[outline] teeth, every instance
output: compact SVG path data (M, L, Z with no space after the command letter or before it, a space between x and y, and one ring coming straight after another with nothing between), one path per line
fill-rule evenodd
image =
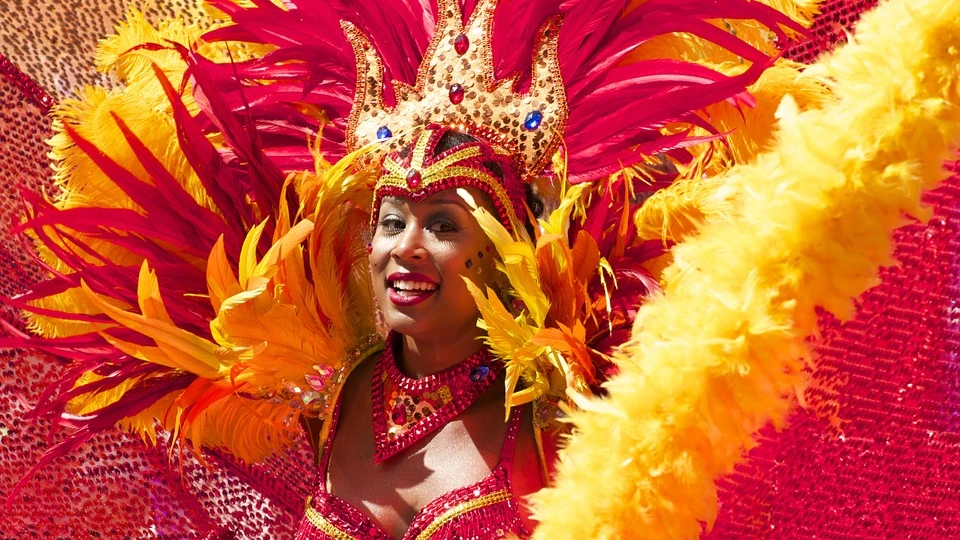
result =
M437 285L424 282L399 280L392 282L392 287L398 290L409 291L432 291L436 289Z

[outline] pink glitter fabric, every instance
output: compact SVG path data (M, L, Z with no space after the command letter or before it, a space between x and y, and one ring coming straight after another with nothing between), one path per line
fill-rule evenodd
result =
M897 233L901 266L883 272L883 284L863 297L859 316L845 324L825 319L816 385L808 394L809 408L797 412L784 432L767 431L746 462L722 483L719 517L709 539L800 538L850 539L960 538L960 266L960 178L955 177L926 199L935 212L928 225L913 224ZM92 439L69 457L41 471L0 515L0 538L197 538L210 534L255 539L292 538L303 515L303 502L314 484L315 474L306 443L255 468L210 453L208 468L191 459L170 462L164 441L155 450L117 430ZM11 295L39 279L37 267L7 232L19 211L18 188L51 191L44 141L51 133L44 92L9 63L0 72L0 294ZM24 421L24 415L45 384L53 380L60 366L55 359L31 352L0 354L0 493L3 497L48 445L48 424ZM814 27L812 39L787 51L789 57L808 62L843 41L862 11L876 5L875 0L827 0ZM1 305L5 320L20 326L17 314Z
M529 533L524 527L520 517L518 504L513 495L510 479L510 468L517 435L522 417L522 407L512 409L500 458L496 466L488 476L473 484L456 489L444 494L425 505L414 517L403 539L426 537L437 540L475 540L503 538L509 535L528 537ZM393 539L369 517L356 507L327 491L325 484L330 454L339 415L339 404L333 416L330 436L325 446L314 494L307 502L306 514L296 538L300 540L353 539L388 540Z
M207 453L208 467L187 455L168 457L169 448L163 439L155 449L118 429L96 437L67 457L40 471L0 514L0 539L49 538L67 539L192 538L214 535L224 538L291 538L303 514L303 502L313 484L312 454L306 441L286 454L256 466L242 465L228 456ZM51 135L46 94L7 59L0 57L0 270L0 296L13 295L41 279L40 270L19 240L8 233L21 212L19 189L53 193L44 140ZM0 499L7 498L11 489L57 438L49 439L50 424L25 420L25 415L46 385L56 379L62 365L56 358L32 351L0 353L0 476ZM21 329L24 325L16 312L5 305L0 307L4 321Z

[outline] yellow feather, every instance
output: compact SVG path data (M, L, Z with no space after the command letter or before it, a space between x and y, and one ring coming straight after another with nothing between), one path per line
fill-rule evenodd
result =
M253 227L248 231L241 248L241 252L239 258L239 282L242 288L247 289L249 280L255 276L255 269L257 265L257 249L264 229L266 225L266 220Z
M118 400L131 387L137 382L138 378L132 378L122 382L118 386L113 389L97 393L84 394L70 401L67 407L67 411L72 414L79 415L84 415L102 408ZM80 386L103 379L104 377L91 372L86 372L78 380L75 386Z
M572 185L565 185L561 197L559 206L548 215L547 219L541 222L543 232L562 236L566 236L571 219L571 216L587 193L591 186L586 183Z
M534 245L523 231L517 231L515 239L498 220L477 205L468 192L458 189L459 194L473 209L473 214L500 255L496 266L506 279L509 295L523 303L516 316L500 300L492 289L482 292L469 279L467 285L476 302L481 315L478 325L487 332L486 339L494 354L506 362L506 401L508 409L549 395L551 400L568 401L576 391L587 391L582 370L572 365L584 362L589 350L585 343L585 327L577 321L570 322L572 329L549 318L551 303L544 288L552 286L556 280L575 280L582 266L587 265L592 271L596 265L587 254L596 252L596 246L586 233L581 233L572 250L567 241L567 232L571 216L580 206L591 190L589 185L570 186L563 184L560 190L562 200L546 219L540 222L541 232ZM575 293L567 302L585 302L586 298ZM574 303L569 306L576 310L591 309ZM583 284L569 283L574 288ZM545 275L554 281L545 282ZM563 339L553 339L561 334Z
M201 204L214 208L207 199L203 188L176 144L176 130L167 98L150 67L156 61L176 86L181 82L185 65L176 52L139 50L130 54L123 53L145 42L163 43L169 41L189 47L210 23L203 21L190 25L175 21L163 23L159 28L153 28L139 11L133 10L117 25L116 34L103 40L98 49L97 66L100 71L115 73L126 87L112 90L96 87L79 89L77 98L60 101L53 113L53 135L50 140L58 208L68 208L89 206L140 209L99 168L92 160L76 147L63 130L64 123L69 125L111 158L142 180L149 182L150 178L118 129L110 113L117 114L147 147L153 150L161 162ZM88 314L100 312L98 308L79 287L35 302L35 306L53 310ZM31 331L50 337L70 336L94 331L90 324L26 314ZM75 235L100 255L118 265L132 265L141 263L140 257L110 243L85 235ZM59 272L70 270L46 248L38 251L45 262ZM222 58L216 47L203 45L203 52ZM46 230L58 244L65 245L53 231ZM185 99L188 107L197 110L187 92ZM80 252L79 256L94 264L93 256Z
M946 176L941 164L955 153L960 135L960 1L892 0L862 17L855 40L807 71L837 97L818 108L802 111L791 98L783 101L778 115L781 129L775 144L752 165L736 167L716 182L731 192L732 219L712 219L675 249L675 260L665 273L666 293L641 307L631 341L615 354L621 372L607 384L608 399L579 400L582 410L570 413L575 431L558 465L555 487L541 491L533 499L538 526L534 538L696 538L717 516L715 481L733 467L753 444L756 431L769 422L781 427L800 388L820 306L844 318L852 314L853 299L876 282L878 265L891 263L891 231L903 223L903 215L924 216L919 196Z
M289 210L282 196L271 249L258 261L256 251L266 223L257 226L245 237L238 269L229 264L221 237L205 260L189 261L205 269L207 294L217 316L211 323L212 340L179 329L165 308L157 278L140 256L95 238L78 235L92 250L113 263L126 266L140 264L137 307L95 294L85 285L37 302L39 307L77 313L106 314L116 323L154 339L154 344L144 346L109 336L107 327L31 315L30 328L52 338L97 331L120 350L139 359L201 376L185 391L174 392L120 424L148 440L156 441L155 420L193 446L225 447L243 460L261 459L292 439L302 410L290 404L312 392L304 376L319 364L333 367L340 373L331 379L327 399L336 394L343 375L363 356L352 350L369 345L367 338L376 333L372 294L362 240L369 218L374 167L366 167L364 152L357 152L331 165L317 154L316 173L290 177L283 189L296 188L303 206ZM140 210L69 138L62 127L67 124L143 182L152 181L117 128L111 114L115 112L199 204L218 212L180 149L168 99L152 70L157 63L175 87L183 82L185 65L178 52L135 49L139 44L174 42L190 48L195 43L201 56L222 60L228 57L223 45L197 41L202 32L216 23L206 16L192 26L167 21L153 28L140 13L133 10L98 50L98 69L115 74L125 89L86 88L76 100L64 100L55 112L55 133L52 140L59 208L93 206ZM110 391L81 396L70 404L71 410L90 412L115 402L133 387L133 379ZM263 47L231 45L230 57L237 61L266 52ZM48 250L41 249L42 258L57 271L70 270ZM189 91L183 97L188 111L198 111ZM319 397L311 414L327 414ZM96 381L97 375L86 374L78 384ZM47 231L56 243L67 245L54 231ZM301 245L306 238L310 251L304 254ZM221 143L217 134L211 135L215 145ZM92 255L80 254L95 265Z
M155 272L150 270L146 260L141 265L138 277L138 285L137 294L139 307L144 317L158 320L171 325L174 324L167 311L160 295L158 279Z
M253 275L266 280L272 279L278 270L279 262L289 256L293 249L298 249L300 245L314 230L314 224L308 220L303 220L293 227L288 229L280 238L274 241L274 243L262 259L255 267L253 271Z
M208 295L215 312L219 312L222 304L226 299L241 292L240 284L228 262L224 246L224 240L222 234L211 250L208 258L206 272L206 280Z
M458 189L458 193L473 209L473 214L498 253L497 267L508 279L513 290L524 303L532 319L538 324L542 324L549 309L549 303L541 288L536 267L535 247L526 239L515 240L501 223L483 208L478 206L466 190Z
M90 289L85 282L81 281L81 288L100 308L105 314L118 323L154 339L165 355L174 355L173 361L178 363L177 367L208 378L215 378L219 376L220 359L229 356L233 352L227 351L204 339L179 329L169 322L150 318L144 315L128 312L111 305Z

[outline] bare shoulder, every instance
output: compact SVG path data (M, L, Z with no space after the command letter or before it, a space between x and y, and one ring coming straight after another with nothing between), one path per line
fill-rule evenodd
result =
M360 393L363 388L369 388L371 374L377 359L383 353L376 353L355 367L344 382L337 399L341 401L341 415L350 416L352 411L355 407L351 402L361 397ZM320 437L322 433L325 420L321 418L312 418L301 416L300 424L307 436L314 454L314 464L319 466L322 450ZM334 432L327 435L333 436Z
M531 518L531 514L527 504L527 497L544 487L544 482L541 470L541 465L534 432L532 407L527 406L524 411L522 423L517 436L516 446L511 473L511 482L515 496L520 504L521 517L528 530L533 530L535 522Z

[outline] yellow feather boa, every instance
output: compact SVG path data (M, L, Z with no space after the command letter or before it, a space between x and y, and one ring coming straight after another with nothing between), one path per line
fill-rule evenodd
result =
M665 275L666 293L642 307L631 341L616 354L622 371L608 384L609 398L587 402L586 409L571 415L576 432L561 456L555 486L532 497L539 522L534 538L695 538L716 516L716 478L731 471L766 422L781 426L803 381L801 369L810 352L806 339L816 333L815 307L821 306L844 318L852 312L854 298L876 283L878 266L891 263L891 232L909 215L923 217L920 195L946 177L941 165L960 140L960 0L896 0L862 17L856 40L806 72L830 87L837 100L819 109L799 112L791 98L784 101L779 113L781 131L774 147L751 165L731 169L721 181L738 194L731 217L713 220L675 250L675 260Z

